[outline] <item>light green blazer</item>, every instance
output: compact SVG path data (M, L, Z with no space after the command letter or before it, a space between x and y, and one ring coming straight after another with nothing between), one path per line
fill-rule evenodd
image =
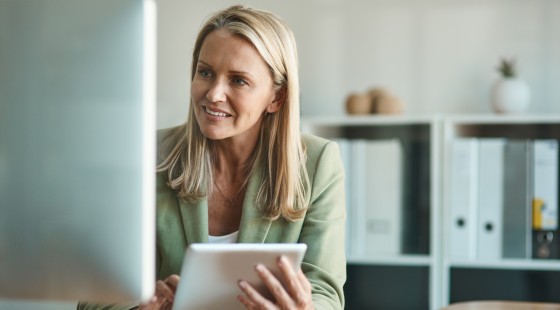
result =
M238 243L307 243L307 250L301 268L313 286L313 302L316 309L344 309L343 285L346 279L346 262L344 250L345 210L344 171L337 144L318 137L306 135L303 139L307 155L306 168L311 182L306 190L306 201L311 205L303 219L294 222L290 222L280 219L274 221L264 220L255 204L257 191L261 181L259 169L250 177L244 202L238 238ZM161 173L157 177L157 279L163 279L172 274L179 274L187 246L191 243L208 242L208 207L206 198L193 205L177 197L177 193L166 185L165 174ZM79 307L79 309L97 309L99 308ZM117 307L109 309L122 309Z

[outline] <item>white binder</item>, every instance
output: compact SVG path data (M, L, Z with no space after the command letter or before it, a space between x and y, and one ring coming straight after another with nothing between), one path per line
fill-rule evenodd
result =
M477 250L477 255L480 260L496 260L501 258L502 254L502 250L501 246L502 238L503 188L504 151L505 139L479 139L478 195Z
M401 252L402 218L402 160L403 154L401 142L395 138L390 140L376 140L368 141L366 145L366 162L363 171L366 180L365 199L365 229L366 235L365 239L367 244L366 253L368 257L383 255L395 255Z
M452 259L476 259L476 237L477 205L478 141L474 138L459 138L451 142L450 173L450 206L451 213L449 254Z

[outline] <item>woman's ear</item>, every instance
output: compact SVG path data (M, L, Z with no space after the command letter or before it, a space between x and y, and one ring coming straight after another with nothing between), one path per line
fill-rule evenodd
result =
M275 97L271 103L268 106L266 110L267 113L273 113L277 112L284 103L286 99L286 88L287 87L283 86L275 92Z

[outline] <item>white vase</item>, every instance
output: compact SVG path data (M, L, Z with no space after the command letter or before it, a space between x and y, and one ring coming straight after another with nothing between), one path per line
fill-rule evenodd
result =
M494 110L499 113L521 113L527 110L530 102L530 90L527 83L523 80L518 78L504 78L496 82L492 90L492 102Z

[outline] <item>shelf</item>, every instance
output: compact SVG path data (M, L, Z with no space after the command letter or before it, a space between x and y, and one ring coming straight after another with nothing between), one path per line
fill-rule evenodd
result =
M387 125L396 125L427 124L441 120L447 123L452 123L456 125L466 124L470 125L499 124L555 124L560 123L560 115L535 114L531 115L511 115L489 114L463 114L459 115L427 114L425 115L360 115L352 116L348 115L338 116L312 117L306 117L302 118L302 123L307 124L332 126L349 125L372 125L376 126Z
M436 115L422 115L418 116L400 115L378 115L356 116L347 116L319 117L307 117L303 119L302 124L316 126L356 126L371 125L375 126L396 125L402 125L429 124L437 120L440 116Z
M455 261L448 263L451 268L462 268L485 269L511 269L534 270L560 270L560 260L546 260L512 259L505 259L491 262L489 261L485 262L481 261Z
M345 115L338 117L302 118L302 132L308 132L338 142L349 181L347 185L349 223L362 223L358 225L351 225L348 234L361 237L351 238L353 244L347 249L348 279L345 289L350 288L348 309L379 308L406 309L417 308L434 310L440 308L440 264L441 252L439 239L440 231L439 179L440 149L440 133L441 119L439 115L387 115L349 116ZM400 251L396 251L392 254L380 255L365 251L366 244L359 247L355 245L365 240L366 218L357 216L358 212L365 210L363 193L368 192L361 186L382 186L387 184L374 178L367 180L361 172L373 167L363 158L376 159L391 167L391 158L396 158L392 152L390 157L380 149L372 151L372 145L378 146L398 141L402 162L401 215L402 231ZM403 287L408 291L414 291L416 296L396 302L393 297L402 295ZM376 174L390 180L391 172L381 167L376 167L380 173ZM385 292L382 297L370 295L371 288L377 286ZM370 246L377 246L373 240ZM365 155L356 157L356 153ZM374 279L383 279L380 283Z
M370 287L377 282L371 279L396 280L387 274L399 274L397 285L381 285L380 290L386 290L388 295L397 296L402 293L402 282L410 280L409 290L422 290L413 303L434 310L465 298L518 298L528 300L539 299L541 295L535 294L532 287L526 288L531 278L544 278L547 282L560 284L560 260L518 259L507 259L476 261L465 259L451 259L449 252L450 228L450 201L448 164L450 159L453 140L465 138L502 138L515 140L560 139L560 115L508 115L486 114L452 115L429 115L406 115L390 116L386 115L315 117L302 119L302 131L337 141L343 151L356 144L395 139L402 145L406 185L403 191L403 211L409 212L403 225L411 233L403 240L413 240L414 236L420 236L423 243L416 242L417 249L402 251L390 256L367 256L353 247L347 260L349 273L348 287L361 291L353 297L355 309L368 308L374 305L381 309L387 308L390 303L371 298L370 290L359 290L360 287ZM356 167L358 161L350 161L346 166ZM383 158L373 153L367 158ZM556 292L555 286L548 285L547 289ZM410 309L403 304L399 309ZM410 273L417 273L412 279ZM545 301L550 295L543 296Z
M430 300L431 280L430 268L426 266L407 266L385 265L361 264L352 264L347 266L347 282L344 287L344 292L346 300L345 309L351 310L356 309L392 309L396 310L421 309L440 309L436 306L430 306ZM407 295L403 299L403 293Z
M522 139L530 139L541 138L555 139L560 138L560 116L556 115L531 115L527 116L509 115L483 115L479 116L458 116L445 118L444 122L445 130L445 141L449 141L455 138L460 137L497 138Z
M467 300L503 299L533 301L538 300L547 301L554 300L555 283L560 279L560 258L555 260L500 258L502 255L491 254L495 259L483 258L475 259L480 250L472 239L479 235L480 225L474 232L471 225L469 229L470 240L452 241L453 233L457 234L457 218L471 217L465 223L489 222L488 218L498 215L499 219L491 222L502 226L504 214L495 207L486 210L481 217L479 213L481 205L508 206L509 215L514 209L519 211L512 216L529 214L527 222L509 220L507 245L525 240L529 243L531 236L525 238L516 236L512 239L511 226L526 227L530 222L530 201L522 185L518 191L511 190L497 198L488 194L491 187L506 184L504 180L524 180L532 178L533 173L511 167L531 167L522 150L519 165L512 161L511 152L508 162L499 152L499 143L504 143L503 155L509 149L504 145L521 145L547 139L560 140L560 115L450 115L443 118L442 126L443 168L443 186L440 191L443 203L443 238L441 296L441 305ZM464 183L464 188L452 186L452 171L456 171L461 181L476 176L470 181ZM461 247L468 248L470 252L462 258L452 258L451 250L457 256L457 249ZM468 209L459 211L452 206L458 201L466 202ZM453 160L465 155L464 166L452 166ZM497 174L483 173L484 177L479 176L481 163L485 163L483 171L495 171ZM503 235L492 235L501 238L496 247L505 247ZM484 188L484 201L479 200L480 186ZM540 281L542 288L538 288L534 285ZM479 185L480 177L484 179L483 185ZM461 246L452 248L452 244ZM465 147L465 151L461 151L461 147ZM500 157L504 166L500 165ZM519 201L519 205L511 203ZM501 181L494 181L501 177ZM532 181L525 181L527 185ZM520 197L513 195L519 193ZM492 246L490 250L497 248Z
M398 256L391 256L370 258L350 257L347 258L347 264L366 265L388 265L411 266L429 266L432 262L432 257L425 255L402 255Z
M556 123L560 123L560 115L547 115L543 114L525 115L514 115L484 114L472 114L470 115L449 115L444 117L444 121L447 123L452 123L456 125L466 124L471 125L482 124L535 124Z

